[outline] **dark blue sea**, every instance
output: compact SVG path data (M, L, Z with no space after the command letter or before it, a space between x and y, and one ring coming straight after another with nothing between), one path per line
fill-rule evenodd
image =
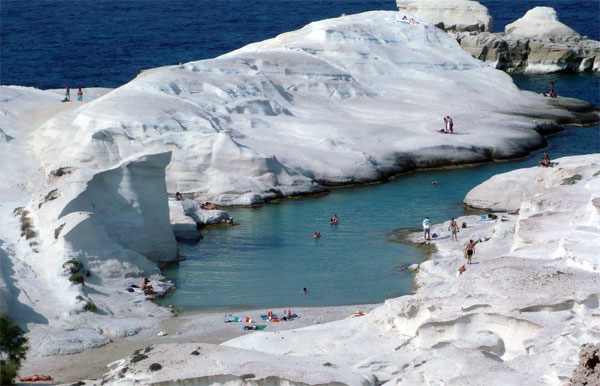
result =
M548 146L523 159L468 168L410 173L385 184L336 190L324 197L286 200L253 209L234 209L229 212L240 226L204 230L204 240L197 244L180 244L181 254L187 259L162 271L179 288L162 301L188 310L225 308L312 306L371 303L409 293L413 288L413 273L399 271L397 267L421 261L422 253L414 248L394 242L391 236L395 229L420 226L423 217L429 216L434 223L466 214L460 202L470 189L495 174L535 165L544 150L553 157L600 152L600 135L598 125L584 128L573 127L548 138ZM149 0L95 1L25 1L3 0L0 5L1 52L0 83L41 88L84 87L117 87L131 80L143 69L214 57L253 42L273 37L280 33L299 28L312 21L371 10L396 10L394 0L298 0L220 1L186 0L164 1ZM497 32L535 6L546 5L556 9L561 20L582 34L598 40L600 36L599 1L526 1L482 0L494 18ZM600 76L593 74L551 74L534 76L513 76L520 88L546 92L549 81L555 81L558 94L584 99L599 105ZM327 222L334 212L340 217L340 225L332 228ZM317 229L323 236L317 242L310 237ZM304 286L310 290L305 297L298 292ZM437 188L431 188L431 180L439 181Z
M131 80L143 69L214 57L251 43L273 37L281 33L299 28L312 21L372 10L397 10L394 0L173 0L124 0L114 1L98 0L58 1L38 0L2 0L0 7L1 51L0 84L31 86L43 89L64 87L66 83L74 87L117 87ZM561 20L582 34L600 40L600 2L596 0L562 0L526 1L483 0L495 20L495 30L503 30L505 24L513 21L535 6L548 5L556 9Z

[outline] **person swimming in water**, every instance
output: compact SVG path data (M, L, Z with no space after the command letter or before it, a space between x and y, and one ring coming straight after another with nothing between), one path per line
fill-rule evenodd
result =
M318 239L316 238L320 238L321 235L320 232L316 232L313 234L313 238Z

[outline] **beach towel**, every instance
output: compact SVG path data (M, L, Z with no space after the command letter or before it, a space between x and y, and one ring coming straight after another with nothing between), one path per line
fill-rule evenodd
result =
M20 378L21 382L39 382L43 381L45 382L49 382L53 381L53 378L51 376L45 375L33 375L24 378Z

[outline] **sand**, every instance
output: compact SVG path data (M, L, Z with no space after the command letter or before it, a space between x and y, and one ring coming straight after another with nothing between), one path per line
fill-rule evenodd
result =
M254 310L236 311L225 310L218 312L203 312L185 313L162 321L158 327L145 330L136 335L123 338L114 338L113 343L97 348L70 355L63 355L44 357L28 357L20 372L20 376L24 377L35 374L51 375L57 383L71 383L86 379L95 379L100 378L108 371L107 364L127 356L132 355L135 350L144 348L152 344L173 343L203 343L220 344L234 338L254 332L242 330L243 326L252 323L223 323L224 316L229 314L240 316L248 316L254 320L260 320L260 315L265 314L265 310ZM269 332L287 330L343 319L358 311L368 312L382 304L367 304L345 306L289 308L300 317L292 321L274 323L261 321L257 323L267 325L265 331ZM166 336L157 336L160 331L167 332ZM273 310L275 314L279 313L283 310Z

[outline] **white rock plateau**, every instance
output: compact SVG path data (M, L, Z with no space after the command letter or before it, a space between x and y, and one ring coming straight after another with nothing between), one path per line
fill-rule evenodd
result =
M494 221L478 221L478 215L458 219L459 224L465 221L470 226L459 231L459 243L446 238L448 223L434 225L432 230L443 236L432 242L438 249L431 259L421 264L416 279L419 286L416 294L388 300L366 316L287 331L251 333L220 345L157 345L143 362L134 363L128 358L114 363L102 381L116 384L172 382L195 382L243 385L248 382L299 383L322 384L340 382L352 385L382 384L387 385L563 385L568 382L578 362L578 352L582 344L600 342L600 255L600 206L597 202L600 190L600 154L557 159L555 170L559 175L559 168L582 176L575 184L565 185L558 179L548 179L549 170L541 168L523 169L497 176L475 189L487 192L490 201L509 208L512 204L501 187L518 184L517 190L526 191L540 179L545 180L543 192L521 195L520 215L501 215ZM474 264L467 265L462 252L467 239L477 240ZM148 367L153 363L161 364L163 369L153 372ZM413 242L423 242L419 233L409 237ZM459 276L458 269L464 263L467 270ZM200 356L191 354L196 349Z

